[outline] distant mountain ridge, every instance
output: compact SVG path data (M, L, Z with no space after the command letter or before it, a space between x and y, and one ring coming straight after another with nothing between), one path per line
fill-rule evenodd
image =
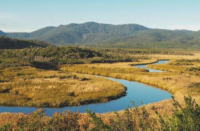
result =
M140 25L134 24L121 25L101 24L93 22L86 22L88 23L81 24L77 24L61 25L57 27L46 27L30 33L7 33L6 36L14 38L25 39L36 39L46 41L55 44L88 44L100 42L104 40L106 40L116 38L120 38L126 36L130 36L134 34L139 31L146 30L148 30L148 28Z
M109 24L103 24L92 22L86 22L88 23L78 24L61 25L57 27L46 27L30 33L8 33L0 32L0 35L9 36L7 37L22 39L34 39L49 42L55 45L88 45L104 47L132 48L200 48L200 32L197 32L185 30L176 30L154 29L148 28L144 26L136 24L113 25Z

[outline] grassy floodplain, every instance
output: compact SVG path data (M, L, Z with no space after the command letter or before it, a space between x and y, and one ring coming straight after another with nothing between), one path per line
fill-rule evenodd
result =
M126 88L120 84L109 80L88 75L79 74L75 73L65 73L61 71L50 71L38 69L31 67L25 66L27 67L12 68L12 67L1 70L1 74L0 79L1 80L0 87L1 85L0 94L0 105L13 106L21 106L44 107L55 107L72 106L84 104L102 102L106 102L109 100L115 99L121 96L125 95Z
M78 105L90 103L105 102L125 95L126 88L120 84L103 78L99 78L93 75L106 76L116 78L124 79L132 81L136 81L154 86L172 93L177 101L183 106L189 104L184 102L184 96L190 94L195 101L199 104L200 84L199 69L200 63L199 59L200 54L177 51L169 51L118 49L107 49L72 47L49 47L45 48L37 48L14 50L1 50L0 71L0 83L1 87L0 94L0 105L21 106L54 107L59 107L73 105ZM173 112L172 109L176 109L173 104L174 100L167 100L147 105L134 109L130 109L122 111L99 114L94 114L90 112L86 114L64 112L61 114L57 113L52 117L46 117L44 111L38 111L28 115L22 114L0 113L1 129L36 130L43 130L44 128L50 130L99 130L111 129L120 130L130 130L125 126L131 124L131 128L135 129L146 130L151 127L158 129L163 128L163 124L159 122L160 118L155 114L155 110L162 115L177 116L173 119L178 120L180 112ZM151 73L145 69L137 68L132 65L147 64L149 68L164 70L166 72L158 73ZM169 64L151 65L159 60L170 60ZM190 117L190 114L188 119L192 119L191 124L199 117ZM36 56L32 57L27 52L30 52ZM172 118L167 117L165 122ZM174 123L166 123L172 126ZM199 107L194 106L195 110ZM141 124L148 126L141 126ZM59 59L59 61L54 60Z
M150 59L146 60L142 60L138 62L127 62L123 63L105 64L88 64L80 65L66 66L61 69L70 72L75 72L79 73L88 74L98 75L111 77L123 79L134 81L136 81L154 86L160 88L169 92L173 94L177 100L182 101L183 101L183 96L186 95L190 94L198 101L200 100L199 93L200 95L199 81L200 83L199 70L199 58L200 54L198 53L193 54L195 55L169 55L149 54ZM133 65L144 64L149 64L147 67L155 69L163 70L166 72L158 73L150 73L146 70L134 67L133 66ZM155 65L151 65L151 63L153 63L157 61L158 60L165 60L167 59L171 61L167 64ZM165 108L164 106L161 108Z

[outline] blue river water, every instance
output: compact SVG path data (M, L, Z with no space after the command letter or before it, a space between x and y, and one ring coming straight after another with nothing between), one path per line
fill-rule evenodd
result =
M169 93L165 91L137 82L124 80L120 79L116 79L107 77L103 77L120 83L127 87L127 92L126 96L120 98L116 100L114 100L104 103L90 104L81 106L77 106L60 108L42 108L45 109L47 115L51 116L56 112L60 112L60 113L66 110L70 110L74 112L80 111L82 113L86 112L87 108L88 109L97 113L103 113L107 112L123 110L129 106L131 107L131 101L134 101L137 106L141 105L141 100L143 104L147 104L156 102L161 101L166 99L170 99L172 95ZM24 113L26 114L34 111L39 109L40 108L28 107L8 107L0 106L0 112L22 113ZM164 63L164 61L160 61L157 63Z
M152 69L146 67L146 64L142 65L138 65L134 66L137 67L147 69L150 71L148 72L164 72L162 70L158 70ZM170 61L167 60L163 60L161 61L157 61L159 62L152 64L154 65L168 63Z

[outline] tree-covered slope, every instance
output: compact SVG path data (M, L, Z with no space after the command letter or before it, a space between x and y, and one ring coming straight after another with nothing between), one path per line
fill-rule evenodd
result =
M180 37L174 39L169 41L166 41L159 44L166 45L167 45L171 47L177 47L177 48L181 47L187 49L200 49L200 31L196 32L193 32Z
M81 24L77 24L61 25L57 27L48 27L29 33L7 33L7 36L14 38L29 39L36 39L46 41L55 44L90 44L99 42L110 39L117 38L121 38L125 36L130 36L134 34L139 31L145 30L149 29L145 27L140 25L135 24L119 25L101 24L93 22L89 22L87 23Z
M3 36L0 36L0 49L19 49L33 47L42 47L53 46L45 42L36 40L25 40L15 39Z
M24 39L30 39L28 38L35 39L39 39L43 37L43 35L44 35L49 31L55 27L46 27L41 29L40 29L36 31L29 33L24 33L26 32L22 33L24 32L20 33L7 33L6 35L13 38Z
M127 48L158 48L158 49L162 48L195 49L200 49L200 41L199 39L200 33L186 30L173 30L155 29L151 29L140 25L134 24L115 25L107 24L103 24L92 22L86 22L88 23L78 24L61 25L57 27L46 27L30 33L5 33L0 31L0 35L2 35L14 38L23 39L31 39L40 40L44 41L49 42L55 45L90 45L99 47L106 47Z
M178 49L187 48L196 48L193 46L196 46L200 44L199 39L200 33L196 32L193 32L185 30L173 30L175 31L169 30L164 30L152 29L150 30L138 32L136 35L130 37L126 37L121 39L115 39L109 40L105 42L100 43L96 46L111 47L121 47L130 48L128 47L137 48L180 48Z

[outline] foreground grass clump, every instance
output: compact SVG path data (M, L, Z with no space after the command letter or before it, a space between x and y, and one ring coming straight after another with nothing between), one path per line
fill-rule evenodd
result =
M88 109L87 114L73 113L69 111L68 112L64 112L60 114L56 112L53 117L46 116L44 111L40 110L32 113L28 115L22 115L22 116L12 120L8 123L4 124L1 128L1 130L14 130L21 131L19 130L32 131L36 130L43 131L43 130L50 131L56 130L63 131L79 131L83 130L98 131L140 131L140 130L145 131L200 131L200 107L190 96L184 98L185 103L183 107L173 98L173 106L171 115L160 114L154 106L152 109L156 115L153 118L151 115L145 107L145 106L142 107L128 108L121 114L117 112L114 113L110 119L106 120L98 114L92 113Z
M92 103L102 102L106 102L110 100L118 98L125 95L126 88L122 85L116 82L106 79L93 76L73 73L67 73L60 71L50 71L38 69L31 67L25 67L6 68L0 71L0 105L15 106L24 106L47 107L59 107L85 104Z
M174 101L173 105L174 105L171 117L165 114L159 114L157 110L152 107L155 112L157 116L156 118L152 117L151 117L150 113L146 110L145 106L141 107L131 108L127 108L124 113L125 114L119 115L121 114L116 113L116 119L110 119L110 123L109 124L105 124L101 118L97 117L95 113L88 112L89 116L91 117L93 121L92 121L95 126L92 130L99 131L103 130L118 131L122 131L120 130L127 131L133 131L137 130L150 131L199 131L200 129L200 107L190 96L184 98L185 102L185 106L181 106L177 101L173 99Z
M20 131L59 131L79 131L80 127L78 121L80 118L80 114L78 113L73 113L69 111L68 112L64 112L61 114L55 113L53 117L51 118L46 116L44 110L38 110L26 116L22 116L16 119L15 119L13 123L11 122L8 123L2 127L1 128L0 130L3 131L13 130ZM15 124L13 124L14 122Z

